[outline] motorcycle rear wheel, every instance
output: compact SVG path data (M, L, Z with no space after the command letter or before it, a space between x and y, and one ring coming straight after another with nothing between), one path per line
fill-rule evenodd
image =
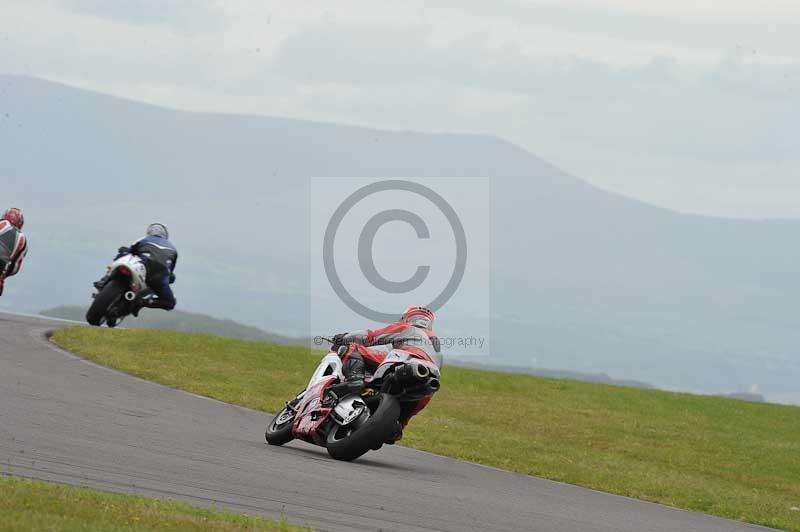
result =
M86 314L86 319L89 324L95 326L100 326L107 313L109 308L125 293L126 287L122 282L116 279L110 279L96 296Z
M400 405L396 397L382 392L378 397L379 404L370 415L366 411L363 415L370 417L359 426L357 419L351 423L358 428L350 429L346 426L334 425L329 432L326 444L327 451L332 458L344 461L352 461L358 458L370 450L377 449L388 439L396 433L398 421L401 411Z

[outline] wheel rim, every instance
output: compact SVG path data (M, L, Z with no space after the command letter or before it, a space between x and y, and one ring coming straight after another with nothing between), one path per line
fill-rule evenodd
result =
M334 443L345 439L350 436L362 426L368 420L371 414L368 408L364 408L363 412L355 419L347 425L344 426L336 424L334 432L331 438Z
M351 435L354 431L353 427L348 426L344 426L337 425L332 438L332 442L337 442L345 439Z
M295 416L294 412L288 409L289 408L284 408L274 419L272 423L272 427L276 429L280 428L293 420Z

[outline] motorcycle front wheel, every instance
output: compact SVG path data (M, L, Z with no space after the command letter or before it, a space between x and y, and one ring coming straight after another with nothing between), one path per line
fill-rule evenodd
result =
M345 461L353 461L370 450L377 449L388 439L396 433L401 409L399 402L394 396L381 392L378 396L378 404L371 413L366 411L361 415L367 418L361 422L357 419L345 426L335 424L331 429L327 438L326 447L330 456L335 459Z
M126 285L117 279L111 279L106 284L95 297L86 315L86 320L90 325L97 326L101 325L109 309L117 300L123 296L127 288Z
M265 433L265 440L271 445L280 446L294 439L292 429L296 413L287 405L284 409L273 418L267 427Z

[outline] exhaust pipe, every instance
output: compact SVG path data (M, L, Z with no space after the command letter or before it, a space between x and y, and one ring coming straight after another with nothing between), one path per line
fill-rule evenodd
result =
M129 301L129 302L134 300L136 298L136 294L132 291L126 291L124 295L125 300Z
M433 378L432 377L428 383L428 385L434 392L439 390L440 388L440 383L439 379Z
M413 371L414 377L419 380L423 380L427 379L430 374L430 371L428 367L422 364L417 363L413 365Z
M395 375L398 383L404 386L412 386L426 381L430 376L430 371L428 367L415 361L411 361L399 367L396 371Z

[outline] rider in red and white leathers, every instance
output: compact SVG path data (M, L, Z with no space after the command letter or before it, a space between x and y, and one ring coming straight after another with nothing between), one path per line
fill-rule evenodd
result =
M22 231L24 223L24 218L21 211L16 208L8 208L0 219L0 296L3 292L4 284L6 278L17 274L20 270L28 249L27 240Z
M375 346L391 346L392 350L402 351L415 357L425 359L429 358L440 366L441 362L440 343L432 328L435 317L432 311L426 307L412 306L407 308L399 321L378 329L339 334L335 335L333 350L338 352L343 364L342 371L347 381L334 387L334 391L341 393L358 393L363 391L367 372L372 374L388 355L388 351L369 348ZM400 422L404 428L409 419L427 405L431 397L427 397L416 404L404 409L401 413Z

